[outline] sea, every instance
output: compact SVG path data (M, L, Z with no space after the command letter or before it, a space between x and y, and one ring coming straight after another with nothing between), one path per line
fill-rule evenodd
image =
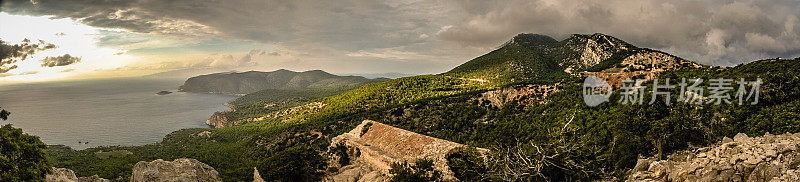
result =
M228 110L226 103L237 97L229 95L177 92L177 88L182 84L184 80L170 79L172 80L136 78L127 78L123 79L110 79L83 81L71 81L6 85L0 85L0 107L12 113L7 121L0 121L3 125L11 123L13 127L22 129L25 133L38 136L46 145L65 145L77 150L99 146L129 146L149 144L161 141L164 136L174 131L187 128L209 128L204 123L214 112ZM155 94L161 90L174 92L166 95Z

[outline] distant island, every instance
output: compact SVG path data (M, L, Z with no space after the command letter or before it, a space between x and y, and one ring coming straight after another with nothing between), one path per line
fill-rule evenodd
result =
M166 91L162 91L155 93L158 95L165 95L173 93L174 92Z
M268 89L283 89L287 90L308 89L329 89L356 88L367 83L387 80L389 79L370 79L359 76L340 76L331 74L321 70L314 70L302 72L297 72L284 69L268 72L251 71L245 72L228 72L203 75L192 77L185 81L183 85L179 87L179 91L184 92L207 93L236 94L246 94Z

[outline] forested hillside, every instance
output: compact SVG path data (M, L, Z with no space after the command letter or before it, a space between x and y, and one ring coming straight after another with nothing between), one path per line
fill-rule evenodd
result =
M103 178L129 177L132 163L160 158L167 160L183 157L190 157L213 166L225 181L252 181L252 167L256 166L265 180L299 181L318 180L324 174L331 138L350 130L366 118L422 134L491 150L486 161L469 151L451 155L449 164L460 180L518 181L541 180L565 181L621 178L635 163L638 156L664 156L674 151L715 142L725 136L731 137L740 131L754 136L769 133L800 132L800 119L795 108L800 97L799 59L787 60L762 60L730 68L708 67L661 52L638 48L606 35L576 35L562 41L539 35L522 34L500 48L442 74L407 77L381 82L368 83L356 89L339 94L311 100L297 99L294 107L265 110L266 102L253 102L248 106L236 106L246 110L257 109L242 116L262 119L247 124L215 129L187 129L174 132L158 144L130 147L102 147L78 151L52 146L47 153L56 166L73 169L80 176L98 174ZM634 76L679 80L683 78L729 78L762 79L760 102L755 105L720 105L677 102L677 90L672 90L670 105L658 98L653 104L635 105L618 103L619 91L608 102L595 107L587 107L581 95L584 75L635 72ZM99 159L94 153L100 151L127 150L134 154ZM233 102L242 103L260 96L252 95ZM652 98L652 88L648 87L643 98Z

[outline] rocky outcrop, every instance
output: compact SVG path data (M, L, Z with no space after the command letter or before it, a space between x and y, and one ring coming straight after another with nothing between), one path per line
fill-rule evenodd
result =
M389 174L385 173L379 169L374 168L370 164L363 161L353 161L356 162L350 165L344 166L338 170L338 172L325 178L325 181L340 182L386 182L391 181L391 177Z
M293 107L278 111L267 115L262 118L253 118L250 120L258 121L262 120L265 118L279 118L293 115L297 113L302 112L308 113L311 112L315 112L324 107L328 105L322 102L310 102L305 104L298 106ZM287 118L291 120L291 117Z
M434 161L434 169L442 172L444 180L455 180L453 173L448 167L446 157L453 152L467 146L460 144L419 134L373 121L365 120L354 129L347 133L334 137L331 142L333 149L338 145L344 145L347 149L347 154L350 159L349 165L343 166L333 166L339 170L330 174L324 179L327 181L386 181L390 179L389 169L391 164L398 162L409 162L413 163L419 159L428 159ZM488 151L485 149L479 149L479 151ZM337 162L331 162L332 164L337 165ZM339 160L335 156L333 160Z
M685 60L680 58L666 53L656 51L645 50L639 51L623 59L621 63L620 63L623 67L633 69L627 71L646 70L656 71L661 70L670 70L685 67L699 68L703 66L694 62Z
M652 80L652 79L657 78L660 73L671 70L683 68L701 68L703 65L661 52L644 49L642 50L638 50L634 53L624 58L617 66L597 72L586 72L582 74L585 76L596 76L605 80L614 87L618 87L622 85L622 80L629 79L633 80L638 79Z
M73 171L69 169L61 168L52 168L52 173L45 176L45 178L47 182L108 182L111 180L101 178L97 175L95 175L87 177L77 177Z
M752 138L740 133L732 139L725 137L722 142L711 146L688 151L678 152L670 156L665 160L657 160L653 158L645 159L640 159L637 163L627 181L800 181L800 149L800 133L794 134L772 135L768 133L762 137Z
M228 126L238 125L243 123L245 121L239 120L231 120L226 117L224 113L225 112L215 112L205 123L210 126L214 128L220 128Z
M180 158L173 161L166 161L159 159L151 162L139 161L133 168L133 173L131 177L131 182L157 182L161 181L166 182L199 182L222 181L219 177L217 171L212 167L206 164L200 162L194 159Z
M646 71L625 71L619 70L621 71L614 71L592 72L586 72L582 75L587 76L595 76L604 80L609 83L612 87L618 88L622 86L623 80L629 79L632 80L642 79L647 80L651 80L657 77L660 72ZM671 81L671 84L675 85L675 81Z
M510 87L496 90L488 91L483 93L476 99L482 103L487 102L491 105L497 107L503 107L507 103L512 101L516 101L521 104L525 105L533 103L543 103L545 98L550 94L557 92L560 85L560 82L552 85L534 85L534 84L522 86L514 87Z
M251 122L261 121L268 118L279 118L286 117L286 119L292 119L292 115L301 112L307 113L311 112L315 112L326 106L327 104L320 102L310 102L305 104L284 109L271 113L261 117L255 118L247 118L235 120L229 118L225 116L226 112L232 112L234 111L219 112L215 112L205 123L210 126L214 128L219 128L226 127L243 124Z
M588 68L595 65L619 52L635 48L635 46L631 45L626 42L611 36L598 33L594 33L596 34L588 35L575 34L563 41L565 45L564 48L575 54L568 54L566 58L561 61L559 65L565 68L568 73L572 70Z

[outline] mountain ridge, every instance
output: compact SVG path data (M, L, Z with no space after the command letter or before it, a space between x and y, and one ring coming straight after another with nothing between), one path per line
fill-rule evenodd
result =
M569 37L560 41L546 35L522 33L515 36L495 50L464 63L443 74L452 76L490 80L508 83L529 80L541 80L556 81L568 77L567 75L579 75L588 72L602 72L612 68L623 68L632 67L628 71L634 71L633 68L660 72L659 68L670 69L678 69L682 66L703 65L663 52L645 48L640 48L615 37L600 33L590 34L573 34ZM653 67L653 62L664 63L663 67Z
M313 70L298 72L285 69L280 69L269 72L252 71L240 72L226 72L209 74L192 77L186 80L184 84L179 87L179 91L188 92L216 93L231 94L244 94L251 93L266 89L331 89L354 88L370 82L381 81L386 79L369 79L359 76L340 76L328 73L321 70Z

